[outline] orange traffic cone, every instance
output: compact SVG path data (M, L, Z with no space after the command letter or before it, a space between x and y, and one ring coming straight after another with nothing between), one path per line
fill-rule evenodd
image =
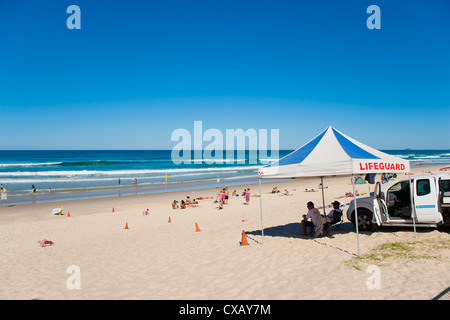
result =
M196 227L196 232L200 232L201 230L199 228L197 223L195 223Z
M171 223L171 217L169 215L169 218L168 223Z
M70 213L69 211L67 217L70 217Z
M243 229L242 233L242 237L241 246L245 246L250 244L247 242L246 234L245 236L245 232Z
M128 227L128 223L127 222L124 229L130 229Z
M242 222L247 222L246 216L244 213Z
M112 212L115 212L114 207L112 208Z

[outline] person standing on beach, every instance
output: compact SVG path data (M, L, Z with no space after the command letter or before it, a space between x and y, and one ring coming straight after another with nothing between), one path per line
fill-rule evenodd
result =
M246 191L245 195L246 205L249 205L250 197L250 188L247 188Z
M118 182L119 187L121 183L121 179L119 177Z
M225 189L225 204L228 204L229 195L229 191L227 186Z

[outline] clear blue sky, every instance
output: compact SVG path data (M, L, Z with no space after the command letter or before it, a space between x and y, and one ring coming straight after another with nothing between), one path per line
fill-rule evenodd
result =
M205 129L279 129L281 149L294 149L305 143L330 125L364 143L379 149L413 148L418 149L450 149L449 129L450 109L450 0L414 1L349 0L333 1L282 1L217 0L111 1L57 0L23 1L0 1L0 149L170 149L177 143L170 140L172 131L178 128L193 130L193 120L202 120ZM66 8L73 3L81 8L81 30L68 30ZM366 8L372 4L381 7L381 30L368 30Z

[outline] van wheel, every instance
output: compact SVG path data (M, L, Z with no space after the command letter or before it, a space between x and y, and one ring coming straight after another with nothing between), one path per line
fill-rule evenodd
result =
M358 210L358 229L361 231L372 231L375 229L375 225L372 222L372 212L366 209L362 208ZM354 213L353 211L352 218L352 222L355 226L355 218Z

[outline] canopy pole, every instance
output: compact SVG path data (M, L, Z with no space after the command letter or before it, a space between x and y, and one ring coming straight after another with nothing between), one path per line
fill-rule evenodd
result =
M408 176L410 191L410 197L411 205L410 203L411 209L411 214L413 221L414 235L414 239L416 239L416 233L415 218L416 220L415 206L413 202L413 190L411 180L410 172L408 172Z
M324 190L323 177L322 175L321 180L322 191L323 207L323 212L324 216L326 216L325 207L325 203Z
M355 177L353 173L352 175L353 194L354 198L355 214L355 222L357 238L357 244L358 256L360 256L359 236L358 221L357 206L357 202L355 190Z
M264 244L264 232L263 221L262 204L262 200L261 183L261 179L262 178L258 177L259 185L259 191L260 197L259 195L260 201L260 214L261 224L261 228L262 244Z

